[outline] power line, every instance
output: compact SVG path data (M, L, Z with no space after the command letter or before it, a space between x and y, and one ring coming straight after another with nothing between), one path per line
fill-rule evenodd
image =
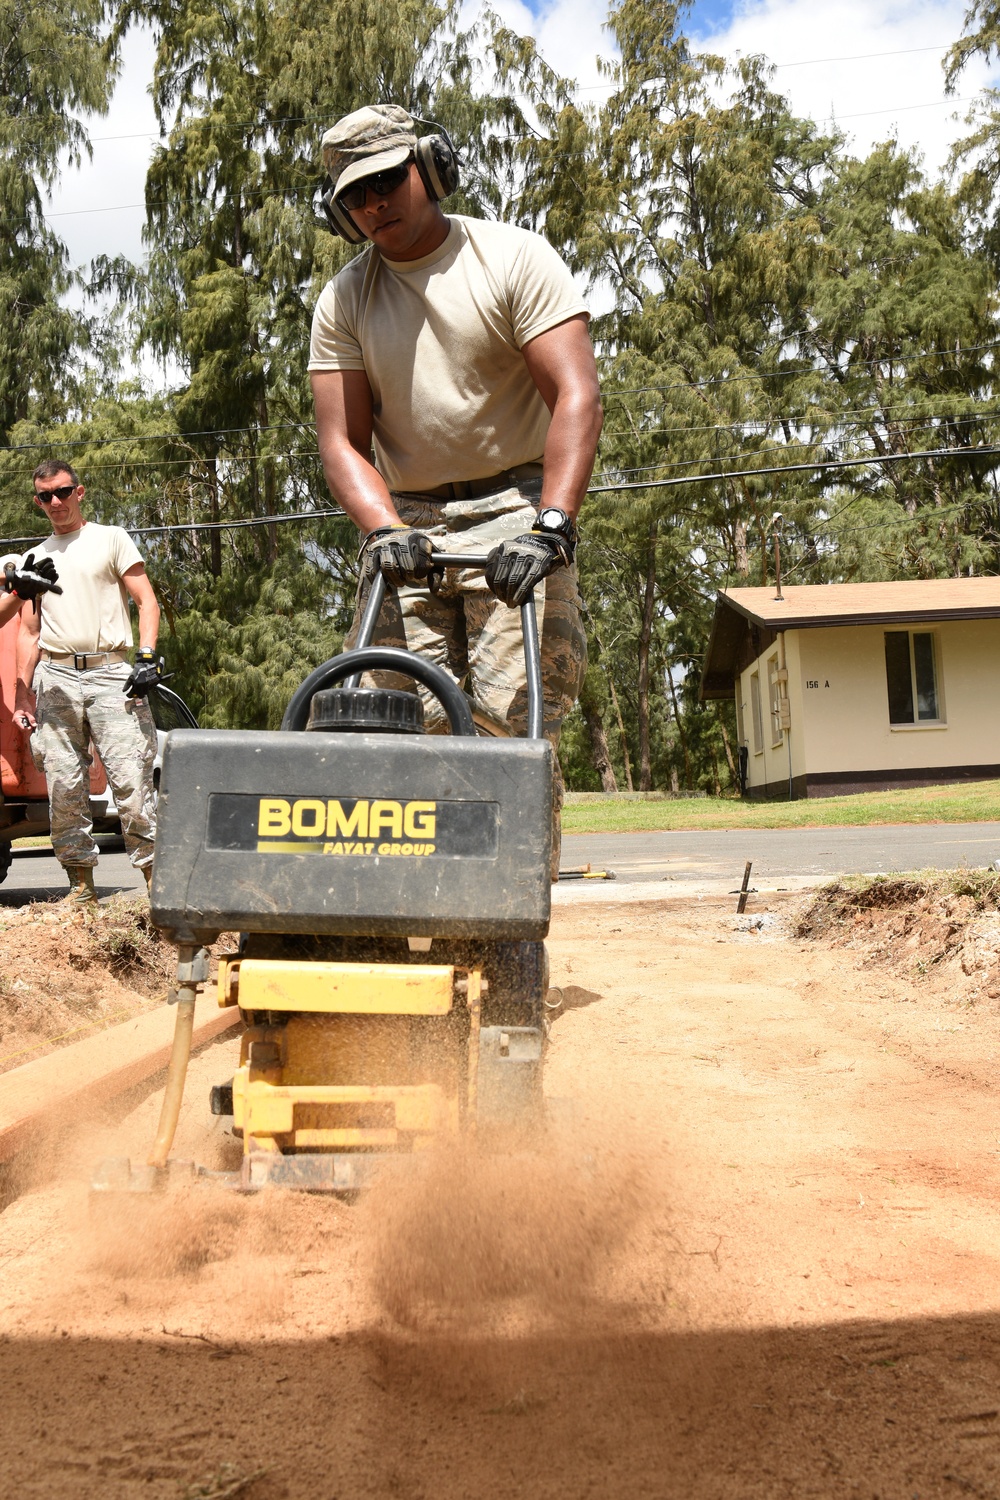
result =
M783 443L755 450L747 450L734 454L705 455L684 460L663 460L660 464L645 466L646 470L688 468L709 463L724 463L741 461L766 455L797 450L807 450L811 445L808 441ZM957 446L943 449L914 451L899 455L886 455L885 457L903 458L908 457L916 459L927 453L948 455L952 457L963 457L983 450L979 448ZM873 456L871 462L883 462L880 456ZM605 472L609 466L614 473L615 465L605 465Z
M125 523L122 528L134 536L153 536L177 533L210 532L246 529L307 520L319 520L338 517L346 517L346 512L339 508L322 509L227 521L171 524L153 527L134 527ZM29 537L0 539L0 547L6 548L36 544L44 540L44 536L36 535Z
M850 114L824 116L823 118L838 123L843 120L906 112L934 107L940 107L955 104L974 103L978 101L979 96L969 96L958 98L948 98L917 104L903 105L875 110L849 113Z
M966 426L1000 417L1000 411L988 409L960 416L953 413L934 414L927 416L885 416L881 409L873 408L819 414L830 418L826 436L804 438L795 443L790 442L782 446L803 446L816 441L836 441L836 427L843 423L860 424L870 418L875 418L885 426L905 429L909 436L924 428L934 429L939 426ZM755 424L759 426L770 427L786 424L795 428L815 426L806 414L796 416L781 416L754 418L710 425L659 426L641 429L641 436L668 439L680 434L714 432L729 432ZM636 437L632 429L604 430L603 437ZM743 434L749 437L769 435L762 433Z
M977 102L979 95L958 97L839 115L828 115L820 118L836 123L845 120L906 112L928 108ZM112 205L100 205L83 209L43 212L42 217L47 221L55 218L163 207L172 200L162 199L149 202ZM283 195L298 196L304 192L314 196L319 192L319 182L308 185L266 189L247 187L249 197L257 195L263 199ZM2 216L0 222L31 224L31 219L26 216ZM573 157L579 153L569 151L550 152L550 160L565 156ZM512 136L505 139L516 141L529 140L528 136ZM201 124L204 119L198 119L190 123Z
M684 381L612 391L602 391L602 395L609 397L677 389L698 389L723 384L803 378L813 375L822 375L835 368L848 375L859 368L874 368L885 364L906 365L922 360L936 358L960 358L969 353L982 352L1000 347L1000 339L972 346L967 346L954 350L933 350L918 354L889 356L852 362L848 367L827 365L823 367L811 366L800 369L770 372L745 372L697 381Z
M158 442L186 443L196 438L210 438L289 430L312 430L312 423L288 422L262 425L199 430L183 433L128 434L117 437L100 437L64 439L55 434L41 442L0 445L0 452L21 453L45 451L57 446L64 449ZM694 382L686 381L618 390L601 389L603 400L615 400L624 396L682 389L687 390L706 388L720 384L747 383L827 373L816 367L807 370L776 372L769 374L750 372ZM684 432L727 430L756 423L764 425L785 421L800 423L808 421L808 413L786 414L739 418L729 422L656 429L668 435ZM886 364L911 364L925 359L958 357L1000 347L998 340L954 351L944 350L854 363L854 369ZM932 414L925 417L900 415L890 419L896 423L971 422L1000 415L999 411L987 410L957 416L951 413ZM878 407L856 408L820 413L835 422L885 412L885 404ZM268 458L281 455L257 455Z
M809 59L783 63L773 63L776 70L805 66L838 63L931 52L944 52L950 49L951 42L936 45L869 53Z
M664 460L660 463L622 472L684 468L710 463L724 463L744 461L749 458L807 448L811 445L807 442L779 444L757 450L744 450L738 453L708 455L682 460ZM994 451L978 447L953 447L882 456L875 455L865 459L818 461L797 467L818 468L860 462L876 463L928 457L964 458ZM189 465L192 461L190 456L149 460L127 459L109 463L89 463L87 473L95 473L126 468L131 470L158 469ZM318 448L295 451L235 455L222 461L226 463L246 465L281 460L293 463L319 460ZM688 483L683 477L672 481L651 481L609 488L644 488L663 483ZM745 471L750 474L780 472L792 469L795 465L782 465L778 471L767 468ZM691 480L715 477L723 478L738 477L736 473L727 473L716 476L696 476ZM604 491L591 489L587 493L600 493ZM205 482L194 478L194 484Z
M169 140L175 131L189 126L210 125L213 131L232 131L252 129L269 131L280 125L319 125L329 122L329 114L320 116L282 117L228 122L208 116L192 116L183 121L177 121L165 132L159 129L102 136L89 136L91 145L140 139ZM944 53L952 44L947 42L938 45L841 56L815 58L770 64L776 71L811 65L824 65L930 52ZM616 88L616 83L609 81L576 89L575 94L591 93Z
M251 426L205 429L181 433L136 433L119 436L64 439L55 434L41 442L0 445L0 453L26 453L57 448L65 450L87 447L100 448L111 446L159 442L185 444L197 438L218 438L283 431L312 431L315 424L307 422L285 422ZM754 425L771 426L785 422L797 425L811 424L812 420L808 411L797 414L768 414L712 424L689 424L651 429L654 433L668 437L684 433L727 431ZM990 408L959 415L952 412L890 416L891 423L918 427L942 423L960 425L1000 417L1000 411ZM881 417L888 408L884 405L824 411L817 408L817 417L828 418L833 425L849 419L857 421L867 416ZM648 387L629 392L601 392L605 401L624 394L636 394L643 390L656 391L675 387ZM220 453L215 455L196 454L195 459L227 461L226 456ZM605 436L633 435L624 428L620 433L606 431ZM188 458L153 461L175 463L193 461ZM121 466L134 465L135 461L123 458ZM258 459L282 455L257 454Z
M72 439L64 441L56 436L40 443L0 445L0 452L20 452L41 451L57 445L63 449L91 446L101 447L120 444L154 442L170 442L185 443L195 438L208 438L287 430L313 430L314 423L287 422L252 426L206 429L183 433L134 434L117 437Z
M664 460L660 463L617 472L645 472L669 468L690 467L701 464L738 462L753 457L810 447L809 441L777 444L757 450L745 450L736 453L705 455L684 460ZM818 468L861 462L892 462L925 457L964 458L994 451L983 447L957 446L949 448L922 450L900 454L874 455L864 459L817 461L799 467ZM191 455L176 458L140 459L126 458L113 463L88 463L88 472L127 469L160 469L189 465L192 461ZM304 449L294 451L231 455L220 460L225 464L248 464L282 460L291 462L312 461L320 459L319 449ZM966 422L978 421L981 416L997 416L992 412L959 419ZM671 436L671 429L657 429L656 435ZM755 469L746 473L772 473L772 469ZM638 483L630 487L647 487L660 482ZM930 426L939 419L930 419L921 425ZM307 424L283 424L308 429ZM737 477L727 472L716 477ZM796 466L782 465L781 472ZM234 429L251 432L256 429ZM667 482L688 482L682 479ZM588 493L604 492L591 489Z
M868 465L912 461L930 458L952 459L956 457L1000 457L1000 446L970 450L928 450L922 453L879 456L871 455L852 458L786 465L705 475L688 476L664 480L589 487L586 494L599 494L710 483L722 480L806 471L814 472ZM324 509L215 522L180 523L151 527L135 527L126 524L123 528L134 536L147 536L246 529L300 521L320 520L347 516L341 508ZM0 546L8 547L35 544L45 539L37 534L29 537L0 539Z
M878 455L783 465L697 476L682 476L664 480L629 482L623 484L588 488L587 494L598 494L716 482L722 480L757 477L776 474L788 474L796 472L814 472L873 464L884 464L935 458L945 459L1000 456L1000 446L990 448L929 450L914 454Z

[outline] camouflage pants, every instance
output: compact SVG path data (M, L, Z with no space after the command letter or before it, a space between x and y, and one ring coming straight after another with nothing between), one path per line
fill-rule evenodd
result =
M437 593L414 585L387 592L373 644L403 646L443 667L469 694L481 734L524 734L527 726L527 694L520 611L506 607L491 594L481 572L450 570ZM522 534L533 525L540 499L541 480L531 479L477 498L445 500L411 495L393 495L399 519L433 537L436 550L484 555L499 542ZM545 733L557 752L562 722L578 697L586 669L587 649L576 569L559 567L535 591L540 641ZM558 873L563 785L558 756L554 754L552 872ZM418 686L429 732L445 732L448 719L429 691ZM413 690L413 680L392 673L376 672L365 680L377 686ZM362 584L345 649L354 645L368 589Z
M31 740L33 758L46 775L49 797L51 834L54 853L63 866L95 866L99 852L92 833L89 791L92 742L103 762L119 814L125 841L133 866L140 869L152 863L155 834L155 811L152 776L157 737L148 702L124 697L122 688L131 670L126 662L82 672L43 659L36 671L33 686L37 697L37 729Z

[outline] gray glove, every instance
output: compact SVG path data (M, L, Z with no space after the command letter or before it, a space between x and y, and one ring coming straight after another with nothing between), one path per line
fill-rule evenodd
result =
M532 532L499 544L489 554L484 571L488 587L499 600L510 607L518 607L525 602L534 588L557 567L567 565L573 560L574 547L568 540L553 533Z
M6 592L15 594L23 600L31 600L36 614L38 607L38 597L47 592L64 593L58 582L58 575L52 557L42 556L36 563L34 553L29 553L23 559L19 567L11 562L6 564L4 570Z
M364 539L359 556L364 578L370 579L380 571L387 585L396 589L405 584L419 584L427 579L434 588L440 575L432 566L433 543L429 537L415 529L402 525L381 527L369 532Z

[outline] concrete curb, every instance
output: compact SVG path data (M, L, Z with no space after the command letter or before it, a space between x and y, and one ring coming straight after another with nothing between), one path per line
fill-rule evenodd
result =
M669 876L651 881L621 879L611 882L594 880L557 883L552 889L552 908L589 904L610 904L677 901L705 897L733 897L735 910L735 891L739 885L739 877L711 878L693 878ZM778 895L795 894L826 885L838 877L828 875L751 878L751 902Z
M87 1107L106 1101L155 1076L168 1065L174 1027L175 1007L165 1005L0 1075L0 1161L8 1160L46 1129L61 1123L71 1125ZM239 1008L219 1009L214 985L197 1001L192 1045L193 1049L240 1025Z

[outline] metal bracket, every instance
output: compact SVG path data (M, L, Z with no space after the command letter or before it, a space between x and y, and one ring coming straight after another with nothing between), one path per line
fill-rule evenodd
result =
M210 953L206 947L190 947L186 946L178 949L178 960L176 973L178 985L189 986L207 981L209 974Z

